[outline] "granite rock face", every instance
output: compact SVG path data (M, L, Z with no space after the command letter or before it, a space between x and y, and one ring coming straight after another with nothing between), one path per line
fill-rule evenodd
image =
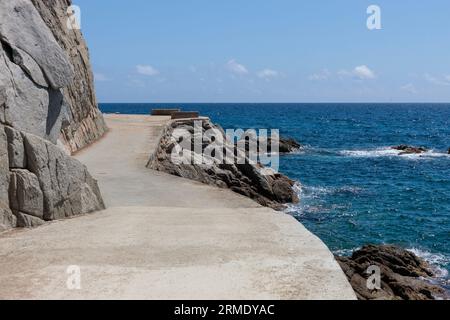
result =
M70 152L74 152L88 145L102 137L107 130L103 117L98 108L94 88L94 79L89 58L89 51L82 34L80 30L67 28L68 7L72 4L72 0L31 0L45 23L52 33L57 42L64 51L74 71L74 75L73 79L69 85L63 87L62 91L65 103L67 107L67 123L62 123L64 124L61 131L61 142L67 147Z
M360 300L432 300L440 298L447 298L444 290L440 287L431 283L425 279L433 278L434 273L430 265L412 253L408 251L395 246L385 245L380 246L368 245L359 250L355 251L351 257L336 257L346 275ZM367 271L370 266L379 266L381 273L381 290L369 290L367 284L368 275Z
M173 121L167 126L162 135L155 153L151 156L147 168L164 172L222 188L228 188L235 192L255 200L259 204L279 210L284 209L286 204L300 201L293 189L295 183L287 177L281 174L273 172L258 163L250 161L245 150L237 148L236 144L227 140L223 129L211 123L209 119L186 119ZM223 154L231 155L232 161L223 161L218 157L214 156L211 150L211 142L223 140ZM174 151L177 145L183 145L182 154L173 161L173 155L178 153ZM194 146L194 142L201 131L202 136L199 151ZM209 136L206 132L212 129L216 132L216 137ZM202 123L198 131L194 129L196 123ZM206 162L199 159L203 156Z
M47 221L104 209L104 205L96 182L81 163L67 155L74 152L100 138L107 130L102 116L97 107L87 47L80 31L67 28L68 8L72 2L68 0L0 0L0 232L15 227L37 226Z
M9 166L7 142L7 137L1 125L0 126L0 232L10 229L16 225L16 219L13 215L9 207L9 199L8 195L9 183Z
M91 176L84 165L77 160L69 156L60 148L52 143L34 135L18 131L12 128L0 125L0 137L3 153L0 158L0 162L2 166L1 183L2 195L6 195L1 200L2 215L1 222L3 231L13 227L32 227L41 225L46 221L50 221L101 210L105 208L97 183ZM20 159L24 158L22 167L11 166L16 160L16 152L12 157L8 153L16 149L21 149ZM15 149L7 148L8 145L14 145ZM10 164L9 159L13 160ZM5 131L9 132L8 136Z
M22 131L34 134L54 143L58 141L67 148L68 153L74 152L100 138L106 131L106 126L102 116L98 109L94 91L93 78L87 48L80 31L67 28L68 8L72 3L67 0L1 0L0 8L0 122Z

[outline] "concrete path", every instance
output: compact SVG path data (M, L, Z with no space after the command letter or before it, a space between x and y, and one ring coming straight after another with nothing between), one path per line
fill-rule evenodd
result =
M99 213L51 223L33 230L20 230L0 235L0 299L193 299L356 299L352 289L326 246L292 217L260 206L249 199L230 192L146 169L145 165L149 155L155 147L161 130L169 119L161 117L107 115L106 119L111 130L105 138L78 154L77 158L88 166L92 174L98 179L108 209ZM69 266L78 266L81 273L81 290L70 290L67 285L78 283L67 272Z

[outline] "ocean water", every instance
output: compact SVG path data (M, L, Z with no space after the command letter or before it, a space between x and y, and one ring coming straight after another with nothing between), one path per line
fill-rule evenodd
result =
M282 156L280 171L299 182L297 189L302 203L288 207L288 211L328 245L335 253L348 254L365 244L396 244L413 251L434 264L438 268L443 284L449 286L450 256L450 155L446 154L450 144L450 104L173 104L100 104L102 111L108 113L146 114L153 108L179 106L186 110L197 110L225 128L255 128L279 129L282 135L295 138L304 146L298 153ZM389 147L404 144L427 147L430 151L423 155L400 156Z

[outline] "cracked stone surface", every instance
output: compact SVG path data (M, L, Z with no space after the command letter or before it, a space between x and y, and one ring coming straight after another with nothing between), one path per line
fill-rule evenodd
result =
M0 7L0 232L16 227L34 227L51 220L73 216L103 209L104 205L97 183L82 164L68 155L93 142L103 136L107 129L102 115L98 109L94 91L93 79L87 46L80 31L67 29L69 0L0 0Z

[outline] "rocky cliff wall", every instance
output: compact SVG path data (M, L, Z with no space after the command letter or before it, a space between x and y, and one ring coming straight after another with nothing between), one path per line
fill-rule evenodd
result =
M67 9L70 4L69 0L0 0L0 231L19 226L35 226L43 222L102 209L104 205L96 182L81 163L67 155L91 143L102 136L107 131L103 118L96 105L91 68L89 62L87 48L79 31L67 29Z
M79 30L67 28L67 9L71 3L67 0L1 0L0 8L0 122L21 130L37 135L54 143L58 141L70 152L74 152L100 138L106 132L106 126L102 116L98 109L94 91L93 77L90 65L87 47Z
M89 57L89 51L82 34L79 29L67 29L67 10L73 1L69 0L31 0L40 14L43 20L49 28L57 42L67 55L68 59L74 70L74 74L73 81L67 86L63 88L63 94L65 102L68 108L69 122L61 130L61 140L68 148L72 153L90 144L101 137L106 132L107 128L102 115L98 110L94 87L94 80Z

